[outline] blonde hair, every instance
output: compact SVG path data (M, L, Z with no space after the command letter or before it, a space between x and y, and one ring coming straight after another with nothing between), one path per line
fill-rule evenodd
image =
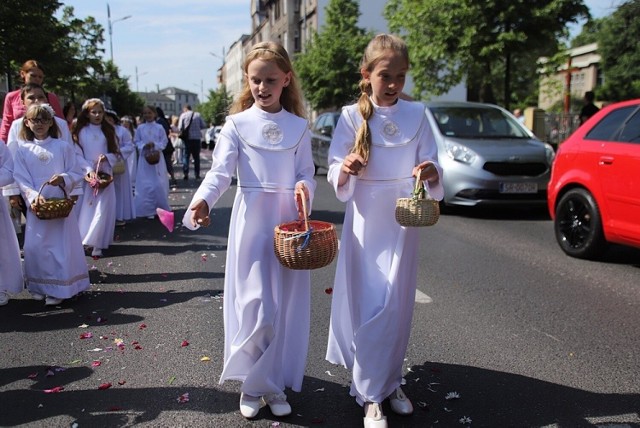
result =
M379 34L370 41L365 50L359 70L371 72L380 60L385 54L389 50L399 53L408 66L409 62L408 48L404 40L397 36L386 34ZM372 94L372 88L369 80L363 77L359 83L361 94L357 102L358 109L363 119L362 123L356 134L355 142L352 151L362 157L366 161L368 161L371 144L371 137L368 122L374 111L374 107L370 97Z
M27 120L40 117L40 119L49 120L51 124L48 130L48 136L55 138L59 138L60 134L60 130L54 118L53 108L48 104L32 104L27 108L19 134L19 138L23 140L33 141L35 139L35 135L31 129L27 125Z
M284 109L300 117L306 118L306 113L302 101L302 95L291 62L287 53L283 46L275 42L262 42L253 46L251 50L247 55L243 65L243 72L247 74L249 64L256 59L260 59L266 61L274 61L278 68L285 73L291 73L290 84L283 88L280 98L280 103ZM246 78L241 93L237 100L233 103L230 109L230 114L238 113L251 107L254 103L254 99L248 82Z

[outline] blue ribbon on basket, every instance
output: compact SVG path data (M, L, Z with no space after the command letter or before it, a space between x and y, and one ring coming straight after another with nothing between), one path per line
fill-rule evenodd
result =
M300 252L308 246L310 241L311 233L313 230L312 226L308 228L310 229L306 231L289 237L284 239L284 241L285 241L302 238L304 237L304 241L303 242L296 250L296 252Z

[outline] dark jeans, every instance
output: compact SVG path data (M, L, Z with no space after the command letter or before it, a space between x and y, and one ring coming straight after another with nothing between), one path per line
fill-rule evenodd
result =
M200 177L200 155L201 147L200 140L190 139L185 142L185 146L183 150L183 169L184 177L187 178L189 174L190 156L192 156L194 161L194 171L196 177Z

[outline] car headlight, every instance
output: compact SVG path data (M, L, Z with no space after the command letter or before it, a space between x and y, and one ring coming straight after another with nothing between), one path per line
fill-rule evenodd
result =
M470 164L474 162L477 156L477 155L474 151L463 145L454 142L446 141L445 146L447 155L454 160L468 164Z
M545 144L545 153L548 164L550 165L552 164L555 157L555 152L552 146L546 143Z

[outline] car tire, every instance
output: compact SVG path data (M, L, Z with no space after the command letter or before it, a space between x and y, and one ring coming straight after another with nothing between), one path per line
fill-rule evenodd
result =
M603 232L601 215L597 204L592 195L586 190L582 188L576 188L570 190L563 195L556 206L554 226L556 239L562 250L570 256L583 259L594 259L600 256L605 251L607 244Z

